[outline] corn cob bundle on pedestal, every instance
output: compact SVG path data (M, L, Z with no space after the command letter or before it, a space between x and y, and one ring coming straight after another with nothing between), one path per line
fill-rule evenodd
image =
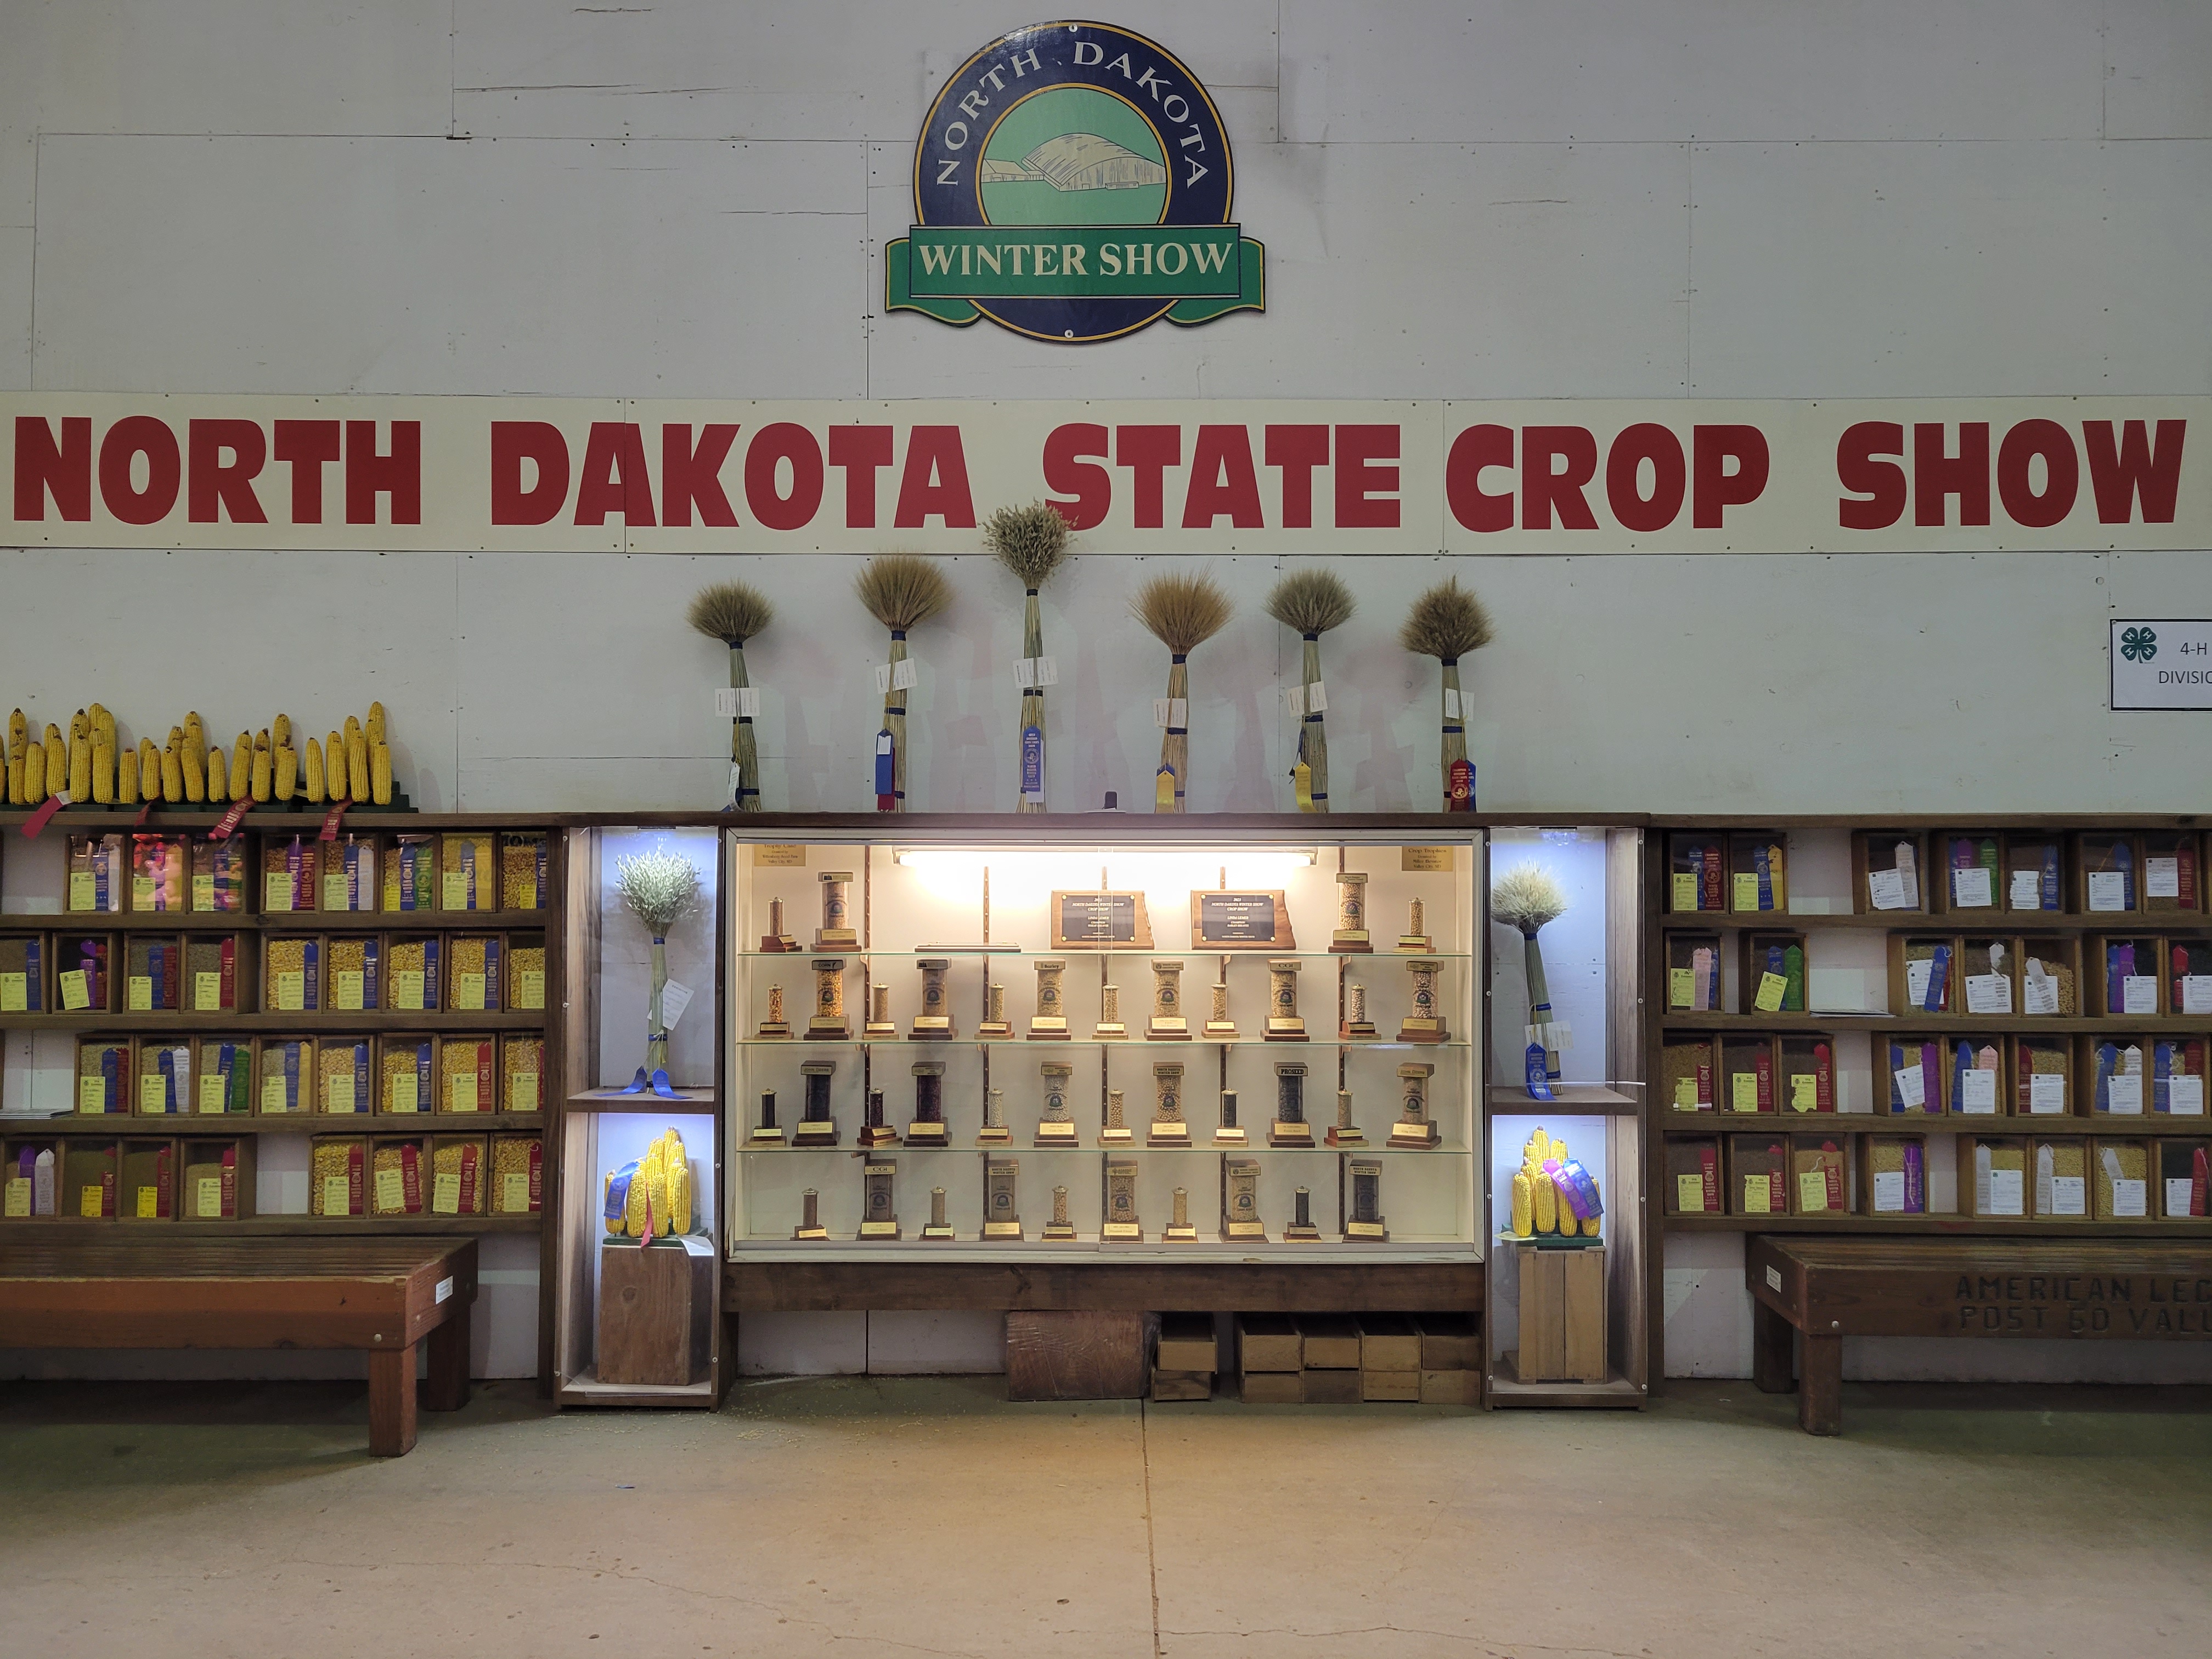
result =
M609 1237L634 1239L644 1245L656 1239L690 1234L696 1224L693 1171L681 1135L672 1126L652 1143L643 1157L605 1173L603 1182L603 1224Z
M1601 1236L1602 1209L1598 1183L1569 1152L1565 1142L1553 1139L1539 1125L1525 1144L1523 1163L1512 1179L1509 1228L1511 1237L1596 1238Z
M764 631L773 619L773 607L760 592L745 582L732 581L710 585L694 596L686 616L694 630L721 641L728 649L730 680L737 706L732 714L732 777L731 807L742 812L764 810L760 789L757 744L748 693L750 684L744 652L746 641Z

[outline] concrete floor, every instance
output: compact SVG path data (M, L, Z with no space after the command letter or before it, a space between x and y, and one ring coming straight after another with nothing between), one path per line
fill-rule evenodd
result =
M826 1379L740 1384L720 1414L546 1414L524 1384L483 1387L464 1413L425 1417L418 1449L392 1462L366 1456L363 1390L353 1384L0 1385L0 1622L7 1651L53 1659L112 1655L581 1656L950 1654L1192 1659L1232 1656L1668 1656L1935 1654L2204 1656L2212 1602L2212 1418L2203 1390L1847 1387L1844 1438L1814 1441L1795 1431L1791 1403L1735 1383L1682 1383L1648 1415L1479 1413L1439 1408L1006 1404L999 1379Z

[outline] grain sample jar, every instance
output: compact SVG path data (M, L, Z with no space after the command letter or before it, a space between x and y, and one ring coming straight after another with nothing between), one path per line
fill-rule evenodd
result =
M119 1146L113 1142L73 1139L67 1142L61 1158L61 1196L57 1206L59 1218L90 1220L113 1220L117 1215L118 1183L119 1179Z
M2201 914L2203 908L2200 836L2193 830L2145 831L2140 839L2143 854L2142 908L2146 913L2164 915Z
M382 909L387 912L432 911L436 908L435 864L436 836L422 834L395 835L383 850Z
M441 1007L442 939L435 934L393 934L386 938L385 971L386 977L385 1011L415 1012L434 1011Z
M64 933L56 936L54 942L57 999L60 1012L102 1017L112 1012L111 966L114 959L114 938L106 934Z
M1713 1111L1718 1064L1717 1039L1677 1036L1668 1038L1662 1047L1662 1091L1668 1109L1677 1111Z
M490 1183L491 1212L502 1215L526 1215L540 1213L542 1190L542 1139L537 1135L495 1135L491 1138L492 1178Z
M1960 949L1958 940L1937 936L1892 936L1889 941L1891 1012L1901 1014L1952 1014L1959 1011L1962 1002L1957 990Z
M1919 832L1871 830L1855 832L1852 839L1855 882L1855 908L1858 913L1924 912L1929 906L1924 876L1926 844Z
M184 948L180 937L158 934L133 933L124 935L125 1011L132 1012L173 1012L179 1010L184 970Z
M2162 995L2159 939L2151 935L2097 935L2084 942L2085 960L2091 971L2089 1012L2094 1017L2156 1018L2169 1012Z
M312 1139L309 1188L310 1215L331 1218L364 1216L368 1211L368 1139L358 1136L316 1136Z
M1740 958L1738 975L1739 995L1747 1012L1806 1012L1807 942L1803 933L1748 929L1739 937Z
M2081 1095L2091 1115L2138 1118L2144 1115L2151 1095L2148 1060L2152 1051L2152 1039L2136 1034L2086 1039L2082 1047Z
M2160 1038L2152 1044L2152 1111L2154 1115L2201 1118L2205 1115L2207 1044L2203 1038Z
M496 1040L489 1036L455 1036L444 1037L439 1044L438 1064L440 1081L439 1111L449 1113L469 1113L493 1110L497 1098L495 1088Z
M194 1065L195 1085L195 1115L249 1115L253 1109L252 1077L252 1040L244 1036L202 1036L196 1040Z
M1826 1033L1784 1036L1779 1041L1781 1080L1779 1098L1784 1110L1794 1115L1831 1114L1837 1110L1833 1036Z
M232 934L195 934L184 937L183 991L190 1012L204 1014L227 1014L238 1012L240 1006L238 978L241 936Z
M439 908L449 912L494 911L499 907L495 837L488 832L455 832L439 837Z
M1942 879L1936 890L1943 896L1945 910L1968 915L1992 910L2003 906L2002 837L1994 832L1955 831L1937 836L1936 851L1942 865Z
M2018 1139L1978 1136L1961 1140L1958 1156L1959 1211L1975 1218L2025 1218L2028 1213L2027 1175L2028 1164L2027 1142Z
M2160 1172L2159 1192L2160 1217L2170 1219L2203 1219L2212 1211L2212 1142L2168 1137L2155 1142Z
M1876 1066L1885 1069L1876 1079L1876 1089L1886 1113L1892 1115L1938 1115L1947 1111L1948 1074L1941 1043L1936 1038L1899 1037L1885 1043L1877 1039L1873 1043Z
M1730 875L1729 908L1734 913L1778 915L1787 912L1786 853L1784 837L1779 831L1735 831L1728 837Z
M1670 1013L1721 1012L1723 987L1720 933L1675 933L1667 935L1668 1009Z
M45 942L40 934L0 935L0 1012L44 1012L46 1006L46 993L44 981Z
M370 1143L371 1176L370 1213L380 1217L422 1215L426 1211L428 1196L425 1168L427 1162L427 1143L420 1138L393 1139L379 1137Z
M2007 1112L2002 1037L1996 1036L1954 1036L1942 1039L1948 1055L1947 1088L1952 1112L1964 1115L1996 1115Z
M2021 941L2022 968L2019 985L2021 1012L2025 1016L2073 1018L2081 1013L2080 973L2080 939L2029 937Z
M127 1222L170 1221L175 1218L177 1144L174 1140L126 1139L118 1146L119 1188L117 1218Z
M368 1113L372 1106L373 1042L368 1037L344 1038L325 1036L318 1040L316 1107L318 1113L342 1115Z
M125 838L120 835L72 836L66 842L67 887L65 909L71 915L119 914L125 908L126 880Z
M191 899L191 855L190 837L179 835L133 834L131 842L131 878L130 909L138 913L185 912Z
M547 896L550 837L544 831L503 831L499 837L501 881L500 908L513 911L544 909Z
M246 911L249 857L245 838L235 836L222 841L198 837L191 840L191 911L197 914L237 914Z
M1792 1141L1790 1195L1796 1214L1838 1217L1850 1212L1849 1164L1838 1139L1799 1136Z
M191 1046L188 1040L172 1036L143 1038L137 1046L133 1098L137 1115L153 1116L186 1115L194 1111L195 1091Z
M538 1111L544 1108L543 1080L544 1041L539 1036L517 1035L501 1038L501 1110L511 1112Z
M2076 839L2080 879L2086 912L2096 915L2128 914L2141 910L2142 896L2140 876L2140 848L2131 834L2084 833Z
M1877 1217L1924 1215L1928 1211L1926 1140L1923 1137L1867 1134L1858 1138L1863 1160L1860 1179L1861 1197L1867 1214Z
M2094 1218L2102 1221L2147 1220L2152 1217L2148 1188L2151 1169L2149 1144L2141 1140L2118 1140L2099 1138L2094 1145L2092 1188Z
M2166 1006L2169 1013L2193 1017L2212 1017L2212 936L2198 933L2166 934L2161 945L2161 973Z
M2027 1115L2064 1115L2071 1111L2069 1073L2071 1070L2070 1044L2064 1039L2014 1037L2014 1111Z
M1763 1033L1721 1037L1721 1101L1730 1114L1773 1113L1776 1109L1774 1040Z
M487 1211L488 1159L486 1141L483 1136L438 1136L430 1142L433 1170L430 1208L433 1214L449 1216L480 1216Z
M2019 1012L2020 1000L2017 981L2021 957L2017 939L1970 935L1962 940L1960 967L1961 1006L1971 1017L2011 1016Z
M202 1138L184 1141L181 1155L185 1161L179 1194L183 1220L229 1220L250 1218L255 1212L253 1146L250 1139L222 1140Z
M456 934L448 937L447 1008L454 1012L499 1011L503 987L501 936L495 934Z
M1718 1215L1724 1212L1719 1141L1714 1138L1668 1136L1664 1144L1668 1177L1665 1197L1668 1215Z
M275 935L264 938L264 1011L280 1012L316 1012L322 1008L323 940L313 935Z
M386 1034L380 1042L380 1091L378 1109L380 1113L409 1115L436 1110L436 1039L431 1036Z
M545 954L544 933L520 933L509 936L506 954L508 979L506 1006L516 1012L538 1012L544 1009Z
M1732 1135L1728 1140L1729 1213L1758 1218L1790 1212L1790 1152L1784 1140L1780 1136Z
M314 911L317 903L315 889L316 844L296 835L288 837L270 837L261 842L262 908L265 915Z
M1726 849L1722 837L1717 834L1699 832L1676 832L1669 836L1669 911L1677 914L1703 912L1718 915L1728 910L1728 890L1725 883Z
M374 912L379 908L378 850L376 836L349 833L343 840L319 843L318 866L322 909L326 913Z
M76 1112L84 1115L122 1115L129 1113L131 1105L126 1092L132 1073L131 1041L127 1038L90 1037L81 1039L76 1046Z
M2066 887L2066 864L2062 837L2051 833L2014 831L2006 836L2003 850L2005 884L2002 901L2008 911L2056 916L2069 909Z
M376 935L333 934L326 941L330 1008L336 1012L362 1012L380 1007L382 942Z
M2033 1213L2037 1218L2082 1219L2089 1214L2087 1187L2088 1142L2083 1139L2037 1139L2031 1146Z
M264 1039L259 1048L259 1075L258 1110L260 1115L290 1115L307 1113L312 1106L318 1066L316 1039L302 1037Z

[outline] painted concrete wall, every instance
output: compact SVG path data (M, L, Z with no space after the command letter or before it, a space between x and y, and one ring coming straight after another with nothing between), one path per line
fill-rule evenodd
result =
M2212 12L2190 0L1868 0L1765 9L1708 0L1128 3L1111 15L1176 51L1214 93L1237 147L1239 218L1270 247L1270 313L1076 351L879 313L880 242L904 231L911 139L927 100L967 53L1032 15L1008 3L854 0L581 8L550 0L18 0L0 12L0 388L772 397L1861 396L2207 392L2212 362ZM1505 627L1468 674L1485 805L1700 811L2183 810L2212 750L2198 721L2104 709L2106 617L2212 614L2212 578L2198 555L1483 559L1465 570ZM147 721L191 702L221 731L385 700L418 800L473 809L701 805L717 798L727 731L708 701L720 653L677 625L683 599L726 564L775 594L785 620L752 654L769 798L795 806L861 806L875 631L843 596L847 562L573 557L0 552L0 634L16 699L71 708L94 696ZM1093 547L1048 597L1047 636L1073 689L1053 738L1054 799L1086 805L1149 775L1160 653L1118 615L1142 568ZM926 638L913 729L917 805L987 808L1012 798L1018 615L1004 577L978 559L955 568L958 609ZM1363 562L1364 613L1328 644L1337 792L1354 811L1430 803L1428 684L1389 637L1432 560ZM1279 805L1291 732L1272 694L1295 659L1256 607L1275 561L1217 561L1244 614L1196 659L1197 806ZM1683 1249L1679 1355L1701 1370L1741 1367L1741 1295Z

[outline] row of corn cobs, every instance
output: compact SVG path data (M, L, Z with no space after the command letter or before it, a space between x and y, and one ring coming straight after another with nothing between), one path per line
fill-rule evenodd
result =
M1540 1125L1524 1146L1524 1164L1513 1177L1510 1229L1516 1239L1540 1236L1599 1237L1602 1211L1595 1181L1568 1152L1565 1142L1551 1138Z
M349 715L323 744L309 736L301 750L294 746L291 719L279 713L271 728L240 732L227 762L222 749L208 745L201 715L191 712L160 749L147 737L134 748L118 746L115 719L100 703L75 713L66 736L51 721L38 741L20 708L10 715L8 737L7 804L29 808L66 789L70 802L104 805L222 803L243 800L288 802L301 795L311 805L346 800L391 805L392 767L383 704L373 702L365 722Z
M605 1174L603 1188L605 1227L608 1236L634 1237L645 1243L653 1238L691 1232L695 1219L692 1170L679 1133L672 1127L653 1142L643 1158Z

